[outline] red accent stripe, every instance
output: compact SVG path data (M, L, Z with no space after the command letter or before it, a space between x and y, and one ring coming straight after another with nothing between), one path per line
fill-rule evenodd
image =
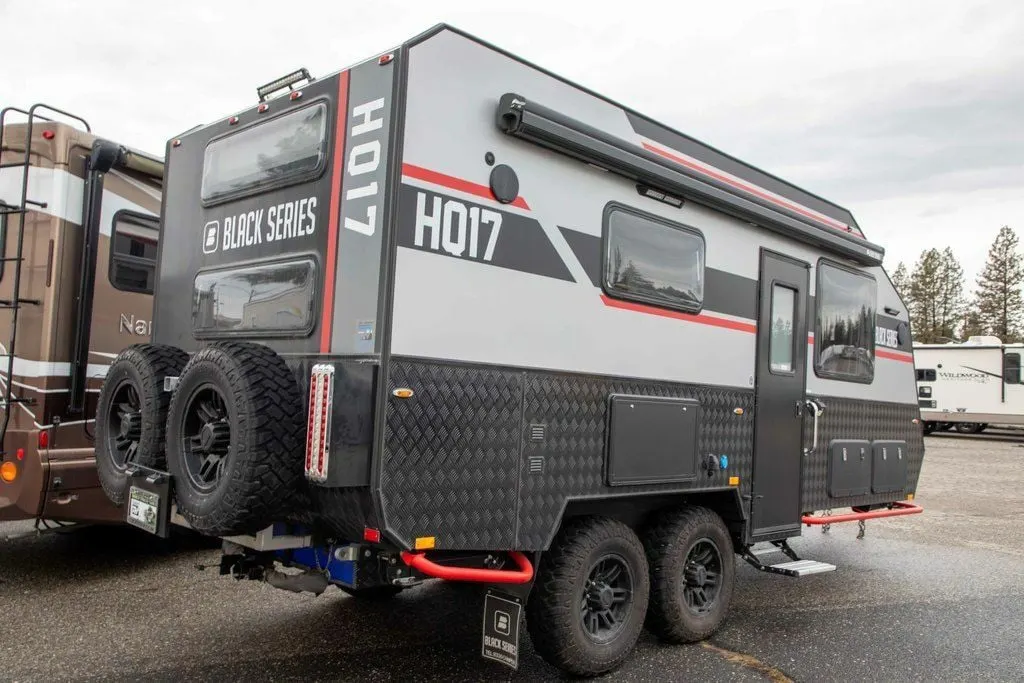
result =
M907 363L913 363L913 355L909 353L899 351L885 350L876 348L875 353L876 357L889 359Z
M643 147L648 150L684 166L751 194L800 214L825 225L844 232L855 232L852 227L823 215L819 215L803 207L780 199L754 186L739 182L730 177L704 167L674 153L643 141Z
M668 310L656 307L613 299L605 294L601 294L601 299L606 306L642 313L713 326L750 333L756 333L757 329L756 324L721 318L706 314L691 314Z
M497 201L489 187L404 162L402 168L404 176L428 182L455 190L487 199L493 201ZM521 196L517 196L510 204L519 208L529 210L529 206Z
M324 295L321 322L320 353L326 353L330 351L332 328L337 255L337 247L340 215L342 176L347 117L347 106L349 82L349 71L339 74L339 86L337 104L337 119L334 144L328 231L328 239L325 270Z

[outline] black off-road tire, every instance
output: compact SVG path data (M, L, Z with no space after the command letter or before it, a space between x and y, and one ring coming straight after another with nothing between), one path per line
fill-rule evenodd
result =
M924 435L929 435L933 433L936 429L936 423L931 421L923 421L922 426L922 430Z
M642 630L648 600L649 586L648 568L642 544L632 529L619 521L598 517L587 517L568 522L559 533L548 552L541 559L535 583L527 604L527 628L536 651L549 663L567 673L579 676L595 676L609 671L620 665L631 653ZM581 613L581 600L585 599L588 579L597 562L608 556L620 557L632 574L632 600L620 629L609 642L600 643L591 638L585 630Z
M165 430L170 394L164 391L164 377L178 376L188 360L188 354L174 347L157 344L141 344L127 347L114 359L107 373L98 397L95 432L95 453L98 477L106 496L116 505L123 505L127 480L127 468L115 446L118 430L118 405L114 404L115 397L123 398L125 389L132 389L139 403L138 440L131 439L137 444L132 462L155 469L163 469L165 465Z
M646 624L649 630L662 640L673 643L693 643L708 638L720 627L726 618L734 589L735 575L735 551L728 529L719 515L704 507L686 507L663 516L649 527L644 534L643 539L650 570L651 592ZM720 562L720 584L715 598L705 614L695 614L687 605L683 590L687 588L687 558L695 544L709 542L716 546Z
M193 528L205 534L220 536L253 533L286 516L294 509L304 483L305 405L293 374L283 359L266 346L242 342L225 342L208 347L194 354L183 371L171 399L167 431L167 465L174 478L177 509ZM186 463L186 419L189 406L198 394L213 389L222 399L230 435L223 461L223 471L211 488L204 490L193 479Z

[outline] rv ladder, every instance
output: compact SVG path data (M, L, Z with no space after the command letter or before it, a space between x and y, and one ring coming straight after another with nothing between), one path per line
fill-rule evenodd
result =
M47 208L47 202L30 199L28 195L32 153L33 129L37 122L55 122L50 116L43 115L40 111L68 118L81 123L87 132L91 132L91 128L85 119L65 111L43 104L34 104L27 110L9 106L0 111L0 161L5 150L3 139L6 125L11 114L21 115L26 118L23 157L21 161L0 164L0 168L21 168L20 201L15 205L3 205L0 216L18 216L17 235L15 255L10 257L2 254L2 261L15 263L11 299L0 300L0 310L11 310L11 324L8 344L3 350L6 355L6 372L0 369L0 389L2 396L0 403L4 410L3 422L0 428L0 460L5 459L7 451L5 438L11 419L10 405L33 405L36 399L13 396L18 320L18 313L21 307L28 305L41 305L41 300L21 297L22 275L22 265L24 258L25 217L30 207Z
M797 578L810 575L835 571L837 567L831 564L812 560L803 560L791 549L786 541L771 541L773 547L754 548L752 545L745 548L742 554L743 559L760 571L788 576ZM761 561L761 556L776 553L782 553L788 557L790 561L769 565Z

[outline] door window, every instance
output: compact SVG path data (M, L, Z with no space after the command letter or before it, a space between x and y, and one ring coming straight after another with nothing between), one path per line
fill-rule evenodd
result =
M774 283L772 291L771 312L771 333L769 347L769 357L770 371L777 374L790 374L794 372L794 330L796 318L796 291L791 288Z

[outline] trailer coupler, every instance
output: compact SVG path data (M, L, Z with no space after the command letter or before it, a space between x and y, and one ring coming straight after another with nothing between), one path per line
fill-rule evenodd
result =
M403 561L410 567L429 577L453 581L473 582L495 584L526 584L532 581L534 574L534 569L529 559L524 553L517 551L509 551L509 556L518 567L518 570L462 567L443 565L434 562L427 558L425 553L414 553L403 551L401 555Z

